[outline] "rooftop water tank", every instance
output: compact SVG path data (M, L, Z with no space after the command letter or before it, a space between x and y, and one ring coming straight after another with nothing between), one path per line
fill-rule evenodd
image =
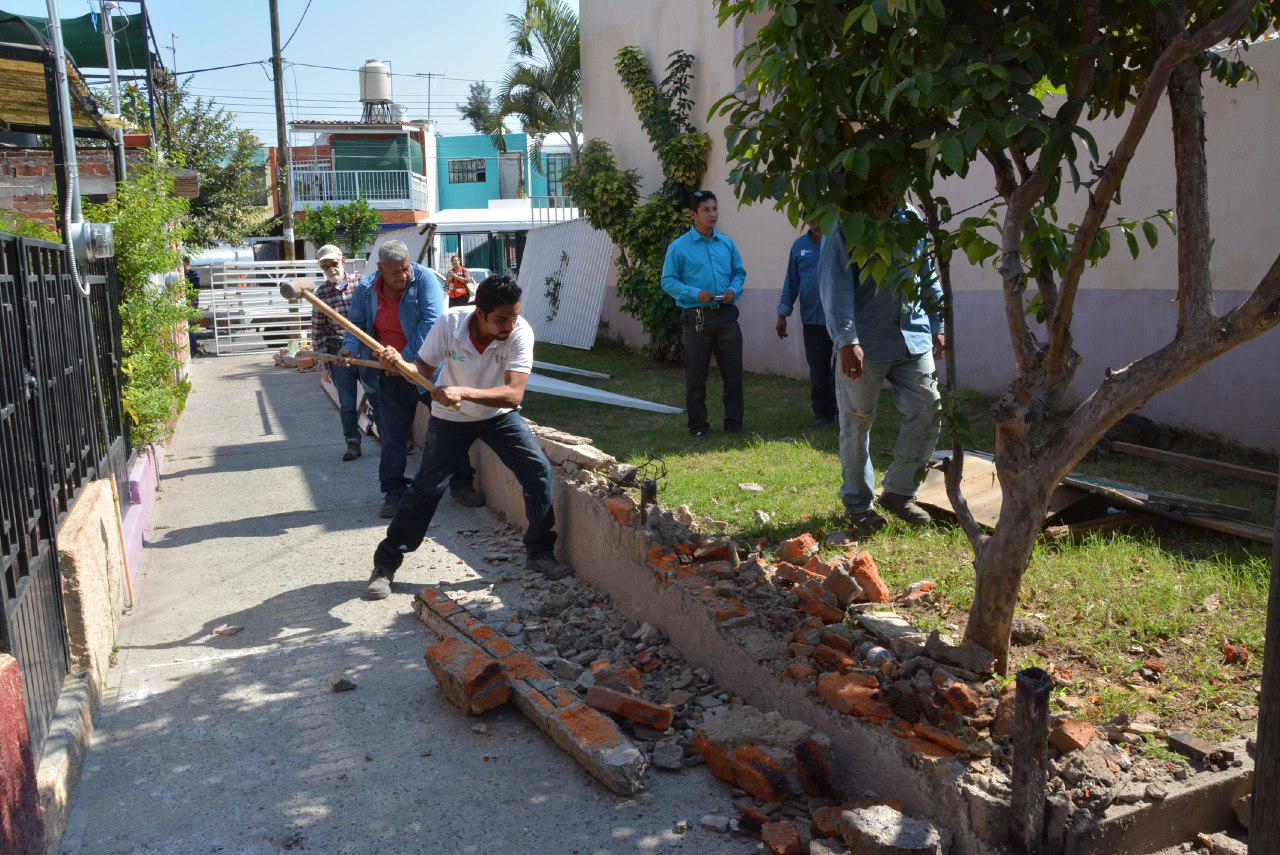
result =
M360 101L366 104L373 103L388 103L392 101L392 84L390 67L382 61L371 59L365 62L359 70L360 80Z

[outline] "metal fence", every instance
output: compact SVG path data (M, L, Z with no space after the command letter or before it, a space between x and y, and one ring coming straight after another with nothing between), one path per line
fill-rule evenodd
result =
M324 203L339 204L365 199L371 207L381 209L407 209L428 210L428 194L426 177L407 170L337 170L321 168L295 168L291 170L293 184L292 193L295 204L300 207L318 206Z
M531 229L578 219L581 215L571 196L559 195L557 196L534 196L530 198L531 220Z
M92 295L86 301L73 281L65 246L0 234L0 649L13 655L21 666L32 749L38 756L68 665L65 622L57 564L56 533L80 490L97 476L120 477L128 451L123 409L118 291L113 262L98 262L87 272ZM96 353L92 347L90 325L97 340Z

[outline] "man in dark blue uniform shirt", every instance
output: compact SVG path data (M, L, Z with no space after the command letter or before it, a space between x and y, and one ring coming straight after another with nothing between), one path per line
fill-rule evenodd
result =
M834 423L838 417L833 356L833 343L827 328L821 299L818 272L822 234L821 227L810 224L807 231L796 240L791 247L786 274L778 307L777 335L784 340L788 335L787 320L793 310L795 302L799 299L804 348L811 378L811 400L815 426L822 427Z

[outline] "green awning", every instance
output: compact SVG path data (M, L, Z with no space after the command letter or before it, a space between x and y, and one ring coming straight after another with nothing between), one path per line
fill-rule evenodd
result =
M80 17L61 20L64 45L72 61L80 68L106 68L108 64L99 13L90 13ZM147 42L144 16L140 14L124 15L113 13L114 36L117 68L124 70L147 69ZM21 44L36 44L29 31L17 22L7 21L0 24L0 41ZM33 16L12 16L9 12L0 11L0 18L21 17L48 40L48 18Z
M334 164L337 170L408 170L422 174L424 170L424 158L421 144L418 139L405 136L377 136L361 137L333 136L332 143Z

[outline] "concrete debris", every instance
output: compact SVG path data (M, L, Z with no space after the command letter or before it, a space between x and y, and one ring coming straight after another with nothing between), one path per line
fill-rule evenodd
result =
M679 835L683 835L687 833L690 827L688 821L683 819L675 822L673 826L673 831Z
M709 814L703 816L699 821L699 826L706 829L721 834L726 834L729 830L730 818L722 815Z
M979 676L990 676L994 671L995 657L983 647L971 641L965 641L959 644L949 637L942 635L935 630L928 637L926 644L926 655L938 662L955 667Z
M239 634L245 628L241 625L234 625L224 624L212 630L212 634L223 637L233 637Z
M1234 800L1232 807L1237 819L1243 827L1247 829L1250 827L1252 803L1252 793L1247 793Z
M1167 734L1167 743L1171 749L1198 762L1206 762L1215 752L1214 746L1188 732L1180 731Z
M1040 619L1033 617L1015 617L1012 624L1011 633L1011 640L1014 644L1025 645L1038 643L1046 638L1049 634L1049 627Z
M679 740L675 739L667 739L655 743L651 760L655 767L667 770L680 770L684 765L684 751Z
M740 490L748 492L764 492L764 488L756 483L748 482L738 484Z
M356 689L358 685L351 675L350 669L340 669L333 674L330 679L330 687L333 692L347 692Z
M773 822L763 824L761 831L761 839L770 855L801 855L802 850L800 836L795 826L788 822Z
M908 817L888 805L879 805L842 812L840 818L841 831L850 851L867 855L945 855L950 845L950 834L929 822Z
M738 787L765 802L779 802L805 793L816 796L830 795L835 790L829 763L830 739L801 722L784 719L776 712L765 713L746 705L738 705L713 718L694 734L692 743L716 777Z
M758 508L753 515L756 522L761 525L766 525L770 523L773 517L767 512Z
M1064 717L1055 720L1050 729L1049 743L1062 752L1080 751L1086 749L1097 731L1097 727L1089 723Z

